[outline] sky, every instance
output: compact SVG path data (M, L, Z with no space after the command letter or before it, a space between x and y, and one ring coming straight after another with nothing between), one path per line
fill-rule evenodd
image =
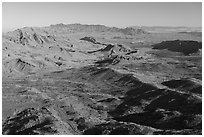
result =
M2 7L2 28L3 32L5 32L24 27L39 27L48 26L52 24L57 24L61 23L66 24L78 23L85 24L100 24L112 27L144 26L177 26L198 27L202 27L202 3L200 2L194 3L190 2L182 3L172 3L160 3L156 2L152 3L148 2L143 3L135 2L129 2L125 3L113 2L101 3L97 2L93 3L87 2L83 3L79 2L75 3L67 2L37 2L39 3L31 2L24 3L22 2L3 2Z

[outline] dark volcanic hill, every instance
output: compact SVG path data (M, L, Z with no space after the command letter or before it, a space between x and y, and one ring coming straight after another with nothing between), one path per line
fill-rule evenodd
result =
M198 52L200 48L201 50L202 48L202 44L201 42L193 41L184 41L176 40L174 41L164 41L160 43L153 45L152 44L154 50L155 49L167 49L171 51L180 52L186 55L188 55L192 53Z

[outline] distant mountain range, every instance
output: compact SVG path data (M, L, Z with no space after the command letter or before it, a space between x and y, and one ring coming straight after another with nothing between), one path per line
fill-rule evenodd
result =
M174 32L202 32L202 27L186 27L178 26L180 27L166 26L131 26L122 28L114 27L110 27L103 25L92 25L76 23L74 24L66 24L61 23L57 24L53 24L44 28L53 28L68 29L71 31L99 31L103 32L107 31L114 32L120 32L129 35L139 34L148 33L152 33L159 32L157 33ZM39 27L34 27L37 28L41 28ZM27 28L29 27L25 27L23 28Z
M110 27L103 25L94 25L78 24L67 24L67 25L60 23L61 24L51 25L50 26L51 28L55 28L68 29L71 31L75 31L90 32L90 31L93 32L117 32L122 33L126 35L128 35L143 34L148 33L142 29L138 28L128 27L124 28Z

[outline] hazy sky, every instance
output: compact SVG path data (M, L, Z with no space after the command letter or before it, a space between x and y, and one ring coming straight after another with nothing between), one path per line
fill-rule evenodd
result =
M50 3L30 3L32 2L24 3L6 3L4 2L2 7L3 9L2 17L3 23L2 22L3 31L9 31L17 28L21 28L27 26L47 26L51 24L56 24L60 23L69 24L73 23L90 24L101 24L109 26L122 27L142 25L143 26L179 26L202 27L202 3L152 3L139 3L135 2L131 3L89 3L71 3L69 2L65 3L59 2L61 3L48 2Z

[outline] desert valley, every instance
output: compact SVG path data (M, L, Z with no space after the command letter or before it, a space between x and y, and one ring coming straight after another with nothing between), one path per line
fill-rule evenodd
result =
M124 28L110 27L102 25L66 24L56 24L44 27L26 27L17 29L3 34L2 43L2 74L3 79L2 88L2 126L3 134L22 135L45 134L54 135L63 134L74 135L78 134L89 135L138 135L149 134L153 135L176 134L202 134L202 33L201 28L175 27L145 27L133 26Z

